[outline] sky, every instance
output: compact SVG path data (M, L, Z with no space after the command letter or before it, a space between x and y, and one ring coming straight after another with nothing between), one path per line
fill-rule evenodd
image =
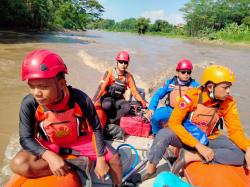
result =
M190 0L98 0L100 4L104 7L105 11L103 14L102 18L107 19L113 19L116 21L121 21L128 18L137 18L141 17L150 18L152 24L157 19L167 20L169 23L174 24L184 23L182 12L178 10L183 7L183 5L189 1Z

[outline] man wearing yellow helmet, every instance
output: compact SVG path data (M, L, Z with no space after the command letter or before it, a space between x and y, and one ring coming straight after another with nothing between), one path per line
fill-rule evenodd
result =
M195 149L198 152L187 152L183 150L180 153L179 158L172 168L172 172L177 173L186 164L193 161L200 161L204 160L209 163L217 163L221 164L241 166L245 164L250 171L250 140L245 135L240 121L235 99L230 94L230 88L235 80L234 73L226 67L217 65L211 65L205 69L201 78L202 87L197 89L192 90L186 94L179 103L179 107L176 107L170 119L169 124L170 129L176 134L183 144ZM192 114L190 120L198 126L209 138L209 142L207 146L201 144L181 126L181 122L187 114ZM222 118L227 129L228 137L225 136L220 132L218 127ZM203 115L207 115L209 117L200 117Z
M172 168L173 173L178 174L181 168L183 168L187 163L195 161L204 161L208 163L217 163L227 165L241 166L246 164L246 166L250 171L250 140L245 136L239 117L235 100L230 94L230 88L235 80L233 72L226 67L217 65L211 65L205 69L201 79L202 86L198 88L194 88L187 91L183 97L179 100L178 104L174 109L168 123L168 128L161 129L155 138L148 156L149 164L147 168L147 171L141 174L141 180L145 180L151 177L156 171L156 166L162 158L169 145L170 145L182 148L179 153L179 156ZM182 124L187 118L204 132L209 139L209 143L206 145L201 144L191 133L186 130ZM227 129L228 137L224 135L220 132L219 127L223 122L223 120ZM191 150L191 152L185 150Z

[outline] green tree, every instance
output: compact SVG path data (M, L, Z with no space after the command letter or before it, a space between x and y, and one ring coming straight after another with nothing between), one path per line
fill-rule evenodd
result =
M163 32L168 33L172 31L173 29L173 25L169 24L167 21L163 20L156 20L155 22L151 27L151 31L156 32Z
M1 0L0 7L0 25L7 27L25 27L38 28L38 29L55 26L72 29L84 29L89 22L96 19L99 19L102 14L104 10L103 6L99 2L95 0Z
M193 36L198 36L204 33L210 32L214 32L214 30L219 30L223 28L227 25L233 23L241 24L244 18L250 14L250 0L191 0L180 10L184 12L184 17L186 21L186 30L188 35Z
M146 34L144 33L148 30L150 22L150 19L149 19L142 17L140 18L138 18L137 21L137 30L138 34Z
M250 16L245 16L247 17L243 18L242 23L248 26L250 26Z

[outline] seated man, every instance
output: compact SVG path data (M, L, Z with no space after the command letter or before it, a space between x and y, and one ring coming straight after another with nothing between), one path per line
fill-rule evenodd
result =
M192 62L187 59L182 59L177 63L176 68L176 74L173 78L166 80L166 82L164 86L157 90L157 91L153 96L150 102L150 104L148 108L149 109L146 115L149 119L151 118L152 133L154 137L162 127L162 122L166 123L168 121L173 109L180 98L180 97L184 95L186 90L193 87L196 87L200 84L190 77L193 69ZM167 94L166 106L157 109L158 104L160 100L164 98Z
M65 75L68 71L62 59L56 54L48 50L35 50L28 54L22 64L22 80L27 80L30 92L23 100L21 106L19 115L20 121L19 129L20 143L23 149L15 156L11 163L11 167L14 173L31 178L41 177L50 175L63 176L69 172L70 168L60 154L66 147L80 156L88 157L91 160L96 160L95 172L98 178L103 179L109 171L112 177L113 186L120 186L122 181L122 170L119 156L111 146L106 145L103 139L103 132L93 104L90 98L82 91L66 85ZM93 134L87 129L92 128Z
M92 100L95 104L100 98L101 105L103 109L107 115L108 119L107 123L105 126L105 136L109 135L112 138L116 138L120 139L123 138L123 133L118 133L120 128L119 127L120 118L127 114L130 110L130 106L129 102L125 100L124 95L125 91L129 88L133 96L141 103L143 107L147 107L148 103L141 96L138 92L136 87L135 82L131 73L127 71L130 59L129 55L127 51L122 51L117 54L116 59L116 67L112 67L108 69L105 73L97 90ZM119 130L113 130L117 128Z
M139 180L145 180L153 176L156 171L156 166L162 158L167 147L170 145L177 147L184 147L191 151L180 150L179 157L172 168L172 172L176 174L188 163L194 161L204 161L208 163L215 163L229 165L242 166L246 164L247 169L250 170L250 140L245 135L240 121L235 99L230 94L230 88L235 80L233 72L224 66L212 65L205 69L201 79L202 86L198 88L194 88L187 91L185 95L181 98L178 104L174 109L168 123L169 128L161 129L154 140L148 157L149 161L149 165L143 175L139 175ZM196 139L182 126L182 121L190 115L189 119L207 135L209 139L209 143L205 145L202 144ZM228 133L228 137L221 133L218 127L220 118L223 118Z

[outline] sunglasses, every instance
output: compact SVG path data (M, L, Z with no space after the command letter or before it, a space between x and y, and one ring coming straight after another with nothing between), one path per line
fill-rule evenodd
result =
M181 74L186 74L186 72L189 76L192 72L193 71L188 71L184 70L179 72L181 72Z
M128 62L126 61L117 61L121 64L129 65L128 64Z

